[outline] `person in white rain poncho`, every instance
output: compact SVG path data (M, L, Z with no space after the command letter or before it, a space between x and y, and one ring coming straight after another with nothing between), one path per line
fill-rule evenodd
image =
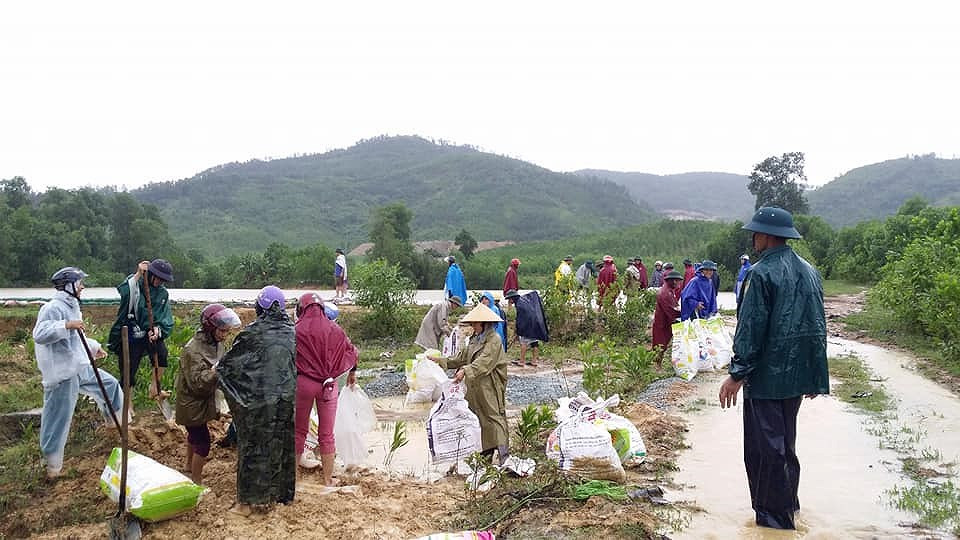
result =
M52 478L61 475L65 446L79 394L93 396L105 417L109 417L111 410L120 416L124 397L118 381L106 371L98 370L110 403L104 403L95 373L81 339L80 333L84 328L79 300L86 274L78 268L66 267L56 272L50 279L57 290L52 299L41 307L33 333L37 364L42 376L43 400L39 442L46 463L47 475ZM95 340L87 339L87 346L101 358L107 356Z

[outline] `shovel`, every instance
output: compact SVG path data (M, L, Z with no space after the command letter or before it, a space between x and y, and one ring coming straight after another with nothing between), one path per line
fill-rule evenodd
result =
M88 345L84 334L82 330L78 328L76 330L80 338L88 357L92 367L106 407L109 409L110 415L119 433L122 435L121 425L112 406L111 401L104 385L93 355ZM123 409L125 412L126 408Z
M167 398L169 394L162 391L160 386L159 367L156 347L150 347L148 343L152 360L154 381L157 393L155 397L161 412L168 424L172 423L174 416L173 410ZM151 331L155 328L150 293L150 283L146 282L144 290L147 307L149 327Z
M122 349L123 360L122 364L123 378L123 411L121 425L121 476L119 488L118 507L117 513L109 519L109 539L114 540L139 540L141 536L141 529L139 521L134 517L126 515L126 504L127 500L126 489L128 466L128 420L129 416L127 412L130 405L129 369L130 363L129 352L128 329L125 325L122 329L123 345Z

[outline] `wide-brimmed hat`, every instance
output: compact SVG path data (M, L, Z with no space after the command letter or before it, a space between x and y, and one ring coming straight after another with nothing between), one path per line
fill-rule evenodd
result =
M693 262L689 259L684 259L682 263L686 266L692 266Z
M448 301L453 303L457 305L458 306L463 306L463 299L461 298L457 295L452 295L447 298Z
M663 262L659 260L656 260L655 262L655 266L662 266L663 264Z
M791 213L781 208L775 207L763 207L756 212L751 221L742 227L742 229L783 238L799 239L803 236L795 229L793 218Z
M160 279L166 282L172 282L174 278L172 273L173 269L172 265L167 261L163 259L156 259L149 263L148 269L151 274Z
M511 298L516 298L520 296L520 295L517 290L513 289L508 289L504 294L504 298L510 299Z
M672 270L663 278L666 280L674 279L681 280L685 277L679 271L673 270Z
M674 264L671 262L666 262L664 263L663 264L663 269L672 269L674 268Z
M487 322L503 322L503 319L484 304L480 303L473 308L468 314L461 319L460 323Z
M567 256L563 258L564 261L573 261L573 257L570 255Z
M701 264L700 268L703 270L717 270L717 265L714 261L708 260L704 260Z
M521 263L520 259L516 258L513 258L510 263L513 266L519 266Z
M336 248L335 251L335 253L340 254L344 254L344 252L342 248Z
M741 254L740 260L745 260L749 261L750 259L749 255L747 254L743 254L742 256Z
M603 262L606 263L613 262L613 257L609 255L605 255L603 258Z

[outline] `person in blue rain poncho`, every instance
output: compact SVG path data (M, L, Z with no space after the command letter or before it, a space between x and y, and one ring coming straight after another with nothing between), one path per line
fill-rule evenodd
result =
M744 253L740 258L741 266L737 276L735 288L735 297L737 302L739 303L740 296L740 292L742 285L746 278L747 274L751 267L750 256Z
M717 268L717 264L709 260L704 260L694 276L681 291L681 320L688 320L694 318L707 318L717 313L716 293L712 281L713 274Z
M481 298L481 302L497 314L503 321L495 324L494 327L501 339L505 351L507 350L506 331L506 315L496 301L493 294L486 290Z
M453 296L457 296L465 301L467 298L467 289L465 284L465 280L463 272L457 264L453 256L448 256L445 260L449 265L444 288L444 297L449 298Z

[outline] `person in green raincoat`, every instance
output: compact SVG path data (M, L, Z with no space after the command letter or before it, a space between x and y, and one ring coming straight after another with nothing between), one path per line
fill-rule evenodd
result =
M746 276L738 306L738 321L734 339L734 356L719 392L721 407L726 408L736 404L737 393L743 388L744 462L757 526L781 529L795 529L794 514L800 508L797 495L800 467L796 451L797 417L802 399L830 393L826 348L826 327L821 276L809 263L795 253L785 240L801 238L788 211L774 207L763 207L743 229L753 232L752 243L761 256Z
M454 377L455 382L466 381L466 397L470 410L476 414L480 422L482 454L491 459L496 449L501 465L509 455L508 446L508 428L505 409L506 401L505 395L507 378L507 357L500 337L496 330L496 324L504 321L486 305L478 304L460 322L467 323L473 328L474 334L469 340L468 346L462 349L455 357L436 359L444 369L451 368L458 368Z
M272 285L263 288L258 295L255 306L257 318L238 335L233 346L218 363L219 386L223 391L232 415L237 435L237 503L230 511L246 516L253 511L252 505L264 506L276 503L290 503L295 495L296 463L294 437L294 413L296 392L295 327L285 312L285 297L280 289Z

